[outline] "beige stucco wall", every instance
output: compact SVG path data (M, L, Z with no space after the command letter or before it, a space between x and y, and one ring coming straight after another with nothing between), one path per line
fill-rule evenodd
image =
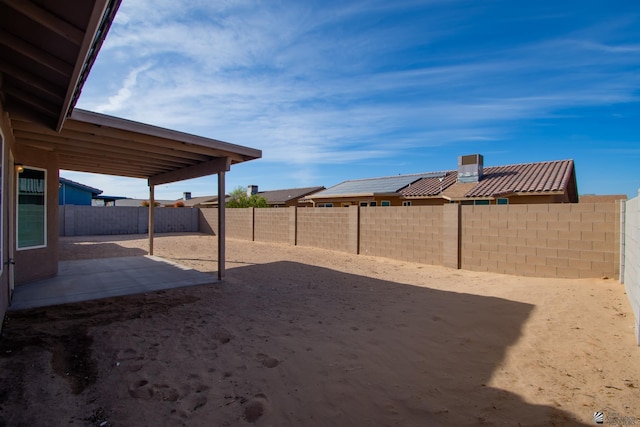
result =
M57 156L51 152L17 145L15 153L15 163L21 163L26 167L46 169L46 207L47 217L46 221L47 233L47 244L45 248L29 249L16 251L15 262L15 280L16 284L56 275L58 270L59 247L58 242L59 231L58 208L58 191L59 181ZM15 188L11 191L16 192Z

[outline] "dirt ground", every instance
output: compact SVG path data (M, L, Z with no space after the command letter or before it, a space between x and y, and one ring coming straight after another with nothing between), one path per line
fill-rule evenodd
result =
M5 319L0 346L0 426L453 426L476 425L536 426L594 425L594 411L602 411L607 425L640 425L640 351L634 339L633 316L622 285L611 279L566 280L529 278L472 272L301 247L231 240L227 241L227 277L223 283L11 313ZM213 236L184 234L156 236L155 254L202 271L216 272L216 242ZM146 236L104 236L61 239L61 259L144 255L147 243Z

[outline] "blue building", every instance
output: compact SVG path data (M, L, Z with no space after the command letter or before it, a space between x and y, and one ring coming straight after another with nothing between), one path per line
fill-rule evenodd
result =
M59 205L79 205L92 206L92 200L102 193L102 190L91 187L60 177L59 180Z

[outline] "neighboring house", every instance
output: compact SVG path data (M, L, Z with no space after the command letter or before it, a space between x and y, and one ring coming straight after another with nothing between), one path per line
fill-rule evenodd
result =
M0 320L10 303L15 285L57 275L59 255L59 170L95 173L145 179L149 187L149 197L152 201L158 185L217 174L218 194L225 194L225 176L235 164L260 158L261 150L75 108L80 93L118 10L121 0L66 0L62 1L0 1L0 170ZM224 278L224 222L218 227L218 279ZM150 243L148 252L153 253L153 209L149 216Z
M567 160L508 165L484 168L482 155L459 156L457 170L349 181L344 182L309 197L316 207L328 207L358 205L363 206L438 205L447 203L476 204L571 203L578 203L577 184L573 160Z
M588 194L584 195L579 195L579 203L606 203L617 202L627 200L627 195L616 194L614 195L603 195Z
M113 205L117 207L139 207L144 206L149 203L149 199L122 198L123 199L116 199ZM172 205L176 202L172 200L161 200L155 199L154 201L157 207L174 206Z
M402 199L398 191L408 185L425 177L434 176L441 176L441 174L427 173L416 174L353 180L348 180L329 188L313 194L305 198L305 202L309 202L316 207L344 207L352 205L369 206L397 206L402 205Z
M217 207L218 203L218 196L206 196L192 197L190 192L183 192L183 198L177 200L173 202L175 203L182 202L184 207Z
M92 206L92 200L102 193L103 191L86 185L75 182L66 178L60 177L59 180L59 188L58 192L59 198L59 205L77 205Z
M105 207L116 206L116 202L119 200L123 200L128 198L121 196L115 196L101 195L97 195L99 196L95 196L92 202L93 207L94 206L101 206Z
M256 194L265 198L267 202L268 207L274 207L274 208L295 206L300 207L311 206L311 203L305 201L306 197L326 188L322 186L263 191L258 191L258 185L249 185L247 188L247 195L250 196ZM185 207L218 207L218 196L213 196L191 197L191 193L184 193L185 195L178 201L183 201ZM229 196L225 196L225 202L228 202Z
M264 191L258 191L258 186L254 185L250 185L247 189L247 194L249 195L256 194L265 198L269 207L274 207L307 206L311 206L310 203L304 201L307 197L320 191L326 188L323 186L297 188L276 190Z

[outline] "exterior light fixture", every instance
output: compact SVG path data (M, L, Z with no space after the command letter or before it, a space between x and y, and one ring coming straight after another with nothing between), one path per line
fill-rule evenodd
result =
M15 168L17 173L22 173L24 170L24 165L20 163L16 163L18 164L15 164Z

